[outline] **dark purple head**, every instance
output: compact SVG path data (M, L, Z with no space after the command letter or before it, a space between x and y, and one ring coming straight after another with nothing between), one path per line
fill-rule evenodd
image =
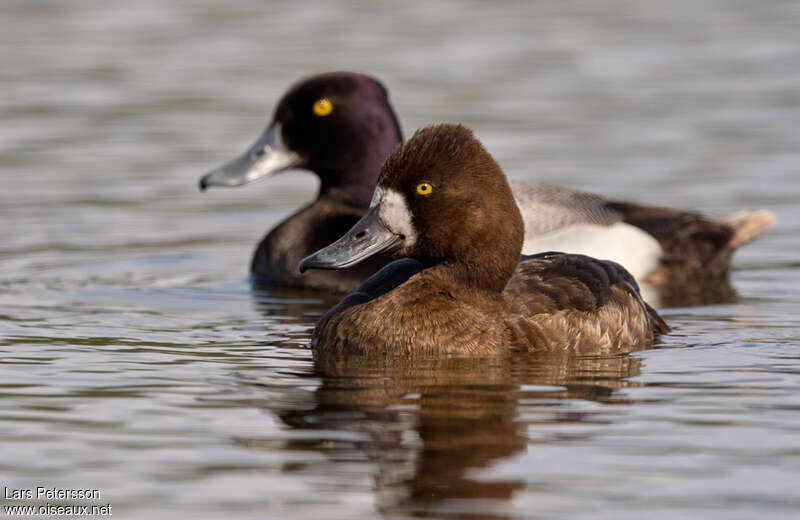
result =
M383 85L372 77L350 72L334 72L312 76L300 81L291 87L278 104L271 122L263 134L242 156L202 177L200 181L201 190L211 186L237 186L294 167L307 169L316 173L321 179L321 194L334 190L336 195L359 207L367 208L384 159L402 140L401 130Z

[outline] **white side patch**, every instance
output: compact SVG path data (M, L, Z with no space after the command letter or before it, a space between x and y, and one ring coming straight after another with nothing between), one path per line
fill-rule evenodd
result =
M381 190L382 197L379 202L379 216L384 225L392 232L405 236L404 246L409 247L415 245L417 238L417 234L412 223L412 217L404 196L396 191L390 190ZM381 188L376 188L376 196Z
M555 251L582 254L605 260L611 260L623 265L639 282L656 267L663 252L659 243L650 235L634 226L621 222L608 226L593 224L578 224L569 226L525 240L523 247L523 254L531 254L548 251Z

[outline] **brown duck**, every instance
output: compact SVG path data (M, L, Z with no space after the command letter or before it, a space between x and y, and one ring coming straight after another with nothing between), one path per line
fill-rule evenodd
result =
M358 221L367 209L383 160L402 140L401 129L383 85L373 77L351 72L334 72L304 78L290 88L277 105L269 127L244 155L202 177L201 188L239 185L291 168L312 170L321 180L318 198L289 217L265 236L252 259L253 284L260 286L288 286L350 292L360 285L367 277L391 260L390 256L376 257L354 268L336 273L317 271L301 276L296 267L300 259L337 239ZM769 211L741 212L715 220L693 212L612 201L598 196L540 184L511 181L512 191L522 213L525 229L523 252L529 254L552 250L586 254L619 262L638 280L656 289L666 304L680 304L714 302L728 299L732 292L726 280L732 253L774 223L774 215Z
M544 350L597 353L652 344L657 334L669 331L665 323L642 299L633 277L616 263L573 254L547 253L520 258L523 241L523 221L503 171L467 128L455 125L439 125L422 129L386 159L367 214L338 241L304 259L298 269L344 269L382 252L408 257L388 264L332 309L316 324L311 345L317 354L354 354L421 355L458 354L483 355L515 350L531 351Z

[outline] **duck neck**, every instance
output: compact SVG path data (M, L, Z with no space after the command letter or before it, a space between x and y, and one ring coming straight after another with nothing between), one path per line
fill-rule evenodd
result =
M380 162L376 165L366 165L356 170L342 171L328 170L316 171L320 179L320 185L318 198L332 198L359 209L366 211L369 206L377 180L380 168Z
M472 288L495 292L502 292L518 265L523 243L523 227L519 211L515 203L502 204L499 210L487 212L497 218L483 218L466 225L466 229L473 229L474 233L465 233L449 236L447 253L441 257L437 263L458 283ZM497 222L507 223L498 230Z
M517 266L518 254L513 262L505 261L500 261L496 258L488 258L478 262L458 261L451 261L439 263L430 268L460 286L476 290L498 293L502 292Z

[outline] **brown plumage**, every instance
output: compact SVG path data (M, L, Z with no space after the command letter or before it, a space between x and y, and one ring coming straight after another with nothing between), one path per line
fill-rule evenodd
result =
M350 271L318 272L302 277L296 270L296 261L333 241L353 225L367 209L383 160L402 140L402 133L385 87L375 78L352 72L332 72L305 78L293 85L280 100L267 130L242 157L204 176L200 187L239 185L291 167L303 168L314 172L320 178L320 191L317 200L293 215L264 237L252 260L253 283L258 286L286 286L342 292L352 292L370 275L390 260L390 256ZM733 293L727 278L732 252L772 224L775 216L769 211L741 212L716 220L675 210L610 201L603 197L540 184L517 181L510 184L515 198L524 215L526 231L525 252L542 252L554 246L539 247L531 242L550 232L560 233L575 225L593 224L598 226L588 237L601 236L615 224L623 221L650 233L662 247L652 265L639 265L641 248L634 248L633 254L616 242L583 250L581 243L563 243L554 248L562 251L587 253L602 258L612 258L624 265L651 288L658 290L661 304L680 305L726 301ZM313 103L324 98L333 104L333 112L324 117L316 116L312 109Z
M667 333L669 328L653 309L643 301L633 278L618 264L608 261L600 261L587 256L552 253L521 261L503 293L511 305L512 318L507 321L514 345L536 344L538 350L564 351L564 338L569 338L570 350L579 353L613 352L621 347L629 348L651 341L654 333Z
M751 241L759 234L773 225L775 220L774 213L764 210L750 212L741 211L713 220L697 213L659 207L637 205L632 203L611 201L606 203L605 207L621 215L623 221L646 231L658 241L663 251L657 267L642 280L658 289L663 305L683 305L730 300L735 294L727 281L732 256L737 248Z
M361 222L380 217L381 224L393 234L393 253L413 258L388 265L329 312L318 322L311 341L316 354L491 354L514 350L554 350L587 353L630 349L652 343L657 335L668 330L662 319L641 299L635 281L620 265L579 255L550 253L520 258L523 238L523 222L503 171L468 129L461 126L443 125L424 128L389 156L383 168L371 209ZM356 227L336 243L303 261L304 266L321 267L319 258L332 256L329 251L351 250L370 240L370 229ZM423 194L418 190L422 182L433 188Z

